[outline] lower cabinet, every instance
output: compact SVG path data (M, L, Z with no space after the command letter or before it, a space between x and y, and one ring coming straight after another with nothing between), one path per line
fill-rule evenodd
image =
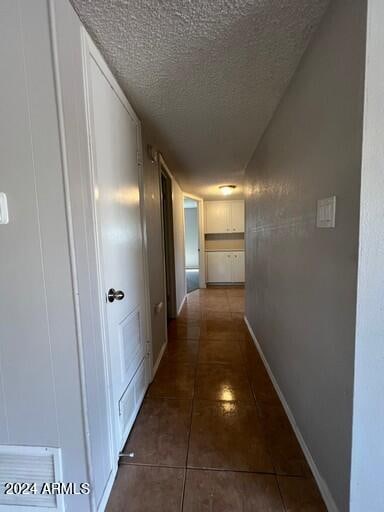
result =
M245 260L244 251L239 251L235 252L232 252L232 272L231 276L232 278L232 282L238 283L239 282L243 283L245 280Z
M207 267L207 283L242 283L245 279L245 270L244 251L214 251L206 253Z

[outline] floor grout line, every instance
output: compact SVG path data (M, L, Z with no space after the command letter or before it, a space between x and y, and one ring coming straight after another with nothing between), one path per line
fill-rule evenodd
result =
M185 492L187 477L188 460L190 447L190 443L192 428L193 415L195 399L196 395L196 389L197 373L198 361L200 349L200 339L199 341L198 348L197 352L196 361L194 372L194 376L193 391L191 409L188 437L185 464L184 478L182 496L182 501L181 512L183 511L184 505Z
M182 465L178 466L179 465L166 465L153 463L133 462L124 462L119 465L119 466L123 466L128 467L132 466L145 467L161 468L170 469L180 469L184 470L187 469L186 466Z
M219 468L205 467L189 466L188 465L187 470L200 471L209 471L218 472L237 473L243 474L258 475L281 476L283 475L277 475L273 472L265 471L257 471L243 470L228 468Z
M301 480L308 480L308 478L304 476L298 475L277 473L269 471L261 471L242 470L231 468L222 468L208 467L202 466L166 465L151 463L129 462L131 463L122 463L121 466L130 467L130 466L149 467L157 468L174 469L179 469L188 471L205 471L220 472L235 473L255 475L265 475L277 477L289 478L293 478Z
M151 395L144 397L145 401L147 399L169 400L176 400L187 401L191 401L194 399L191 397L187 398L187 397L165 396L167 395L162 396Z
M283 508L285 512L288 512L288 509L286 504L285 503L284 497L279 483L278 476L279 475L275 475L276 484L278 489L279 493Z
M186 467L184 468L183 483L182 493L180 507L180 512L182 512L184 507L184 503L185 491L187 475L187 469Z

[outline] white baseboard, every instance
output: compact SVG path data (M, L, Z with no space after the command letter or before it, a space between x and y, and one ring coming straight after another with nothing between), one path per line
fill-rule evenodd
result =
M244 320L265 367L282 404L300 445L317 483L321 494L329 512L339 512L331 493L325 481L322 477L299 429L297 425L293 414L287 402L269 365L265 357L261 347L250 325L246 316L244 316Z
M164 354L165 350L167 346L167 341L165 341L162 346L155 364L152 370L151 383L155 376L161 361Z
M187 297L187 293L183 298L177 312L177 316L179 316L184 305L185 301Z

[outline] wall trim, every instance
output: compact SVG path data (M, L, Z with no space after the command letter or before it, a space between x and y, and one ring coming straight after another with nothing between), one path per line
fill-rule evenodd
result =
M297 425L293 414L288 404L270 367L258 341L246 316L244 314L244 320L257 350L260 356L281 402L300 445L307 461L312 471L314 477L318 485L321 494L329 512L339 512L328 486L319 471L307 445Z
M167 346L167 341L165 341L162 346L157 359L154 365L152 371L151 380L152 382L157 372L159 366L164 354L165 350Z
M81 309L79 285L75 237L71 198L71 193L65 124L62 84L60 70L58 38L56 20L55 4L54 0L49 0L47 4L50 42L52 51L53 78L54 82L60 146L60 154L62 169L65 209L71 278L73 306L76 335L81 402L82 434L85 451L86 470L90 482L94 482L92 459L92 453L90 437L90 426L88 413L87 380L86 375L83 332L81 318ZM91 508L95 509L96 505L94 493L89 494L89 503ZM111 417L108 417L109 441L111 441ZM111 448L109 448L110 463L114 465ZM110 411L109 393L107 393L108 414ZM83 55L83 46L80 51ZM107 378L104 383L107 384Z
M105 511L115 480L117 474L118 468L118 464L116 463L113 468L111 472L103 493L103 494L98 505L97 510L98 512L102 512Z

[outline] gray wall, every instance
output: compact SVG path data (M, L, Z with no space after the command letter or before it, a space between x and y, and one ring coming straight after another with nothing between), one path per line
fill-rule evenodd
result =
M348 511L350 474L356 290L359 214L366 4L360 0L335 0L330 6L246 171L246 315L293 414L299 429L322 477L340 511ZM337 195L336 229L317 229L315 223L317 199Z
M384 157L383 133L384 129L384 103L383 99L384 67L383 53L384 43L384 4L382 0L368 0L366 79L362 170L361 185L359 266L358 283L356 341L353 436L352 451L351 512L382 512L384 508L383 466L384 460L384 444L383 440L384 424L384 373L383 369L384 357L384 175L383 167Z
M186 268L199 268L199 240L198 217L198 209L196 204L196 207L184 208L185 226L185 252Z

